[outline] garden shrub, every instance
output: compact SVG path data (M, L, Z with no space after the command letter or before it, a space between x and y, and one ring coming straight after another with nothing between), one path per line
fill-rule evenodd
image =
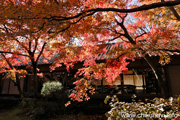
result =
M57 81L53 81L51 82L49 81L44 83L42 88L41 93L43 95L40 99L30 98L25 98L22 100L20 105L24 108L27 108L25 112L26 116L31 118L34 119L47 119L58 115L64 112L65 107L64 106L67 96L63 90L63 87L61 83Z
M63 87L61 83L62 82L56 81L47 81L49 82L45 82L43 85L41 92L41 94L45 96L50 95L55 92L62 89Z
M63 88L62 84L60 83L62 82L56 81L49 81L44 83L42 88L41 93L47 101L48 102L52 102L56 103L56 106L54 107L58 108L59 112L62 112L62 114L65 110L65 103L66 103L68 98L67 94Z

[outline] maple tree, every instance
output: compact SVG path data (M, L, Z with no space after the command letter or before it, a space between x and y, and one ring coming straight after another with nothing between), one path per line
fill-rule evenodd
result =
M90 92L93 93L94 89L90 84L93 79L100 79L98 80L106 79L111 85L122 72L127 69L128 62L125 60L134 60L136 53L140 54L147 62L151 67L161 88L162 95L164 96L164 90L162 85L162 81L157 69L149 59L147 54L156 51L161 51L165 55L165 51L179 52L180 45L179 36L179 23L180 1L178 0L167 1L163 0L116 0L109 1L103 0L41 0L7 0L5 1L1 1L0 7L1 31L1 40L2 44L0 53L7 54L10 61L15 60L12 65L21 65L24 61L26 64L30 61L33 68L34 82L37 78L37 63L45 48L46 50L44 56L45 58L52 57L47 53L59 54L51 68L59 67L63 62L67 67L68 70L77 61L84 61L84 68L79 69L76 76L85 76L73 84L77 85L71 96L72 100L82 101L85 95L85 100L89 99L87 92L90 88ZM106 59L106 63L96 63L96 59ZM100 53L106 54L105 58L100 58ZM107 44L112 44L111 48L107 49L106 50ZM17 57L22 60L17 60Z
M50 51L48 51L48 50L50 46L46 45L48 42L50 38L44 38L47 37L43 34L39 32L40 33L33 33L32 31L26 30L21 26L22 22L20 22L16 25L20 27L18 27L14 28L8 24L4 22L1 26L1 45L0 50L1 56L0 60L1 72L5 72L9 73L4 77L9 78L17 85L20 94L23 99L23 93L20 86L20 78L21 76L25 77L27 73L27 71L23 70L19 70L18 66L22 66L22 65L26 66L26 70L28 67L32 71L29 71L33 74L34 84L34 96L36 96L37 92L37 88L38 82L37 78L38 70L38 63L41 57L45 58L46 59L42 59L44 63L48 63L48 58L51 59L52 55ZM42 53L46 50L46 54Z
M70 46L66 52L58 57L57 63L61 63L64 61L71 63L76 60L84 61L84 68L80 69L77 73L78 76L84 75L84 77L76 82L75 83L77 87L70 96L73 100L83 101L83 99L88 100L89 98L86 92L90 89L95 90L88 84L94 80L92 79L97 79L102 80L104 77L111 85L122 72L123 71L128 69L126 67L128 63L126 60L133 60L138 52L141 57L145 59L152 69L158 82L161 89L161 93L164 98L166 93L163 85L161 75L157 67L151 61L147 55L149 53L153 53L153 51L160 52L162 56L166 55L166 51L179 52L179 17L177 16L179 11L179 6L167 8L161 7L163 8L153 9L148 11L144 11L138 12L131 14L128 13L129 11L124 10L125 13L119 13L123 11L121 11L120 7L127 8L129 0L123 3L121 0L121 5L112 9L110 8L100 8L106 6L105 2L101 2L98 4L94 4L89 1L90 9L85 12L92 12L93 15L87 17L83 19L83 22L79 23L77 27L75 26L70 28L71 33L79 39L81 44L83 48L79 52L79 49L75 47ZM97 64L94 60L99 58L99 53L103 53L106 54L106 63ZM109 50L104 49L107 43L114 43ZM152 4L150 3L154 1L142 1L145 3ZM75 28L75 35L73 32ZM173 8L174 12L171 12ZM64 60L62 56L66 58ZM169 60L165 60L165 61L169 62ZM81 15L82 13L77 14Z

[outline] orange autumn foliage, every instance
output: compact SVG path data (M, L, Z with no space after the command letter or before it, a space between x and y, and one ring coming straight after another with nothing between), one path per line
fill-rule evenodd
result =
M156 51L157 52L161 51L164 56L167 51L180 52L180 44L179 33L180 27L178 14L180 14L180 0L174 0L168 1L160 0L6 0L0 2L0 14L1 24L0 22L1 40L0 53L6 54L9 60L13 61L13 65L17 65L32 63L36 69L37 63L42 54L43 58L47 58L45 62L56 54L57 56L51 68L53 70L58 67L63 63L67 66L67 70L75 64L78 61L84 62L84 67L77 72L76 76L83 76L87 81L91 81L91 79L100 79L105 78L110 84L113 83L122 71L127 70L128 61L127 63L126 60L134 60L134 59L138 53L143 58L149 53ZM79 88L75 91L79 94L74 99L72 94L71 96L72 100L78 100L82 95L86 95L87 90L79 90ZM7 63L1 58L2 68L9 69ZM105 63L96 63L96 60L105 60ZM38 72L34 68L34 73ZM85 89L85 86L80 88Z

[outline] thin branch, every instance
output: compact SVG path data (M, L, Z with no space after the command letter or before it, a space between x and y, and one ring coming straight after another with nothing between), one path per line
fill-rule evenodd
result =
M37 63L39 59L42 54L47 43L44 43L38 56L36 60L36 64Z
M74 22L70 24L75 24L79 22L83 17L84 19L84 16L82 16L75 22ZM87 14L86 17L89 16L93 15L95 12L94 12Z
M37 31L31 33L37 33L43 29L46 23L45 21L42 25Z
M29 52L28 48L21 43L17 38L13 39L20 44L19 45L23 47L27 52Z
M2 52L1 54L6 61L10 68L13 70L14 68L10 62ZM15 84L18 84L13 80L11 81ZM17 74L16 73L16 75L17 75Z
M71 27L72 24L75 24L82 20L84 17L85 16L81 16L77 21L70 23L70 25L63 29L57 32L58 33L63 32L67 30ZM95 12L94 12L87 14L86 17L89 16L93 15ZM51 29L47 32L50 33L56 33L54 32L49 31L51 30ZM52 19L55 20L57 19ZM58 19L58 21L59 21L59 20Z
M120 33L115 29L106 28L106 29L111 31L117 34L119 34L123 36L125 34L121 33Z
M14 38L15 41L19 43L19 45L23 47L23 49L24 47L26 51L29 52L28 48L21 43L17 38ZM7 34L9 34L9 30L6 26L6 25L3 24L4 27ZM28 45L30 45L29 48L31 47L31 44Z
M121 37L122 36L124 36L124 34L121 34L111 39L108 39L109 43L111 41L113 41Z
M147 33L144 29L140 28L143 32L143 33L135 37L135 42L137 38L143 36L144 34L148 34Z
M136 43L129 34L125 26L124 25L122 20L122 22L118 22L117 19L115 19L117 24L123 29L124 32L124 36L129 40L130 44L131 42L134 46Z
M126 17L127 17L128 13L125 13L125 16L120 16L122 15L116 14L122 19L122 23L123 25Z
M30 40L29 42L29 52L31 52L31 44L32 44Z
M114 61L118 59L128 53L130 51L122 51L122 53L118 56L115 58L111 59L112 61L111 60L110 64ZM131 52L132 51L136 49L138 48L131 48Z
M143 33L142 34L135 37L135 42L136 40L136 39L148 33L145 32Z
M35 41L35 46L32 54L34 54L37 48L38 44L38 40L40 36L36 38Z
M4 51L0 51L0 53L6 53L10 54L19 55L27 57L30 57L28 55L19 53L12 52Z
M56 32L52 32L50 31L51 29L47 32L50 33L58 33L63 32L69 29L71 25L72 24L69 25L65 28Z
M9 33L9 31L7 27L5 27L7 26L3 24L3 25L5 29L6 33Z
M180 16L173 6L169 6L169 8L172 12L178 21L180 21ZM160 1L164 2L166 1L162 0Z
M3 53L1 53L1 54L8 64L11 69L13 69L13 66L12 65Z

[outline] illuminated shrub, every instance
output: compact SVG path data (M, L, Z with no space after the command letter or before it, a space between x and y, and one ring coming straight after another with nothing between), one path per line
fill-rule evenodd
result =
M55 92L62 89L63 87L61 83L62 82L54 81L47 81L49 82L45 82L43 85L41 92L41 94L45 96L50 95Z

